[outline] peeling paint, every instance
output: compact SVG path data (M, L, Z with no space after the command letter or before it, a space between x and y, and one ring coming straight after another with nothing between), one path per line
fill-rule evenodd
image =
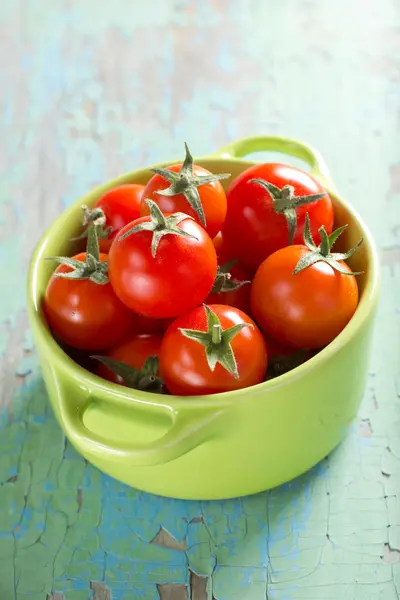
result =
M169 548L173 550L177 550L186 551L186 540L178 541L173 538L162 526L160 528L157 534L153 539L151 543L159 546Z
M189 600L187 585L175 584L157 584L157 588L159 595L160 600Z
M93 580L90 584L90 588L94 591L93 592L92 600L112 600L111 593L110 591L104 583L100 582L93 582Z
M209 596L207 590L209 589L208 582L209 582L208 578L203 577L199 577L199 576L192 572L191 571L190 578L190 585L191 595L190 600L208 600Z
M362 419L360 423L360 437L367 438L368 438L372 437L373 433L371 423L369 419Z
M388 542L384 546L384 550L382 558L384 562L391 564L395 564L400 563L400 551L397 549L393 549Z

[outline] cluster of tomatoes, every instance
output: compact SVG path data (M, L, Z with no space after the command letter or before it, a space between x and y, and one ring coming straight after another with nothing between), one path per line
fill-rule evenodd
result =
M186 145L186 157L182 164L156 169L146 186L131 184L115 187L98 200L92 209L85 207L81 238L86 240L86 251L71 257L55 257L59 263L48 284L44 300L45 315L56 339L67 347L92 355L94 371L108 380L137 389L183 395L198 395L229 391L254 385L295 366L332 341L349 322L358 304L358 282L345 262L360 245L343 254L330 251L345 227L333 231L334 213L331 198L319 182L310 174L291 166L275 163L252 165L231 182L226 193L220 181L229 178L230 174L214 174L195 164Z

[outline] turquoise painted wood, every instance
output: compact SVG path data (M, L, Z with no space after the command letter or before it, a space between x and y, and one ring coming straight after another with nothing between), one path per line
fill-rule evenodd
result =
M0 7L0 125L2 142L0 148L0 378L0 600L140 600L244 600L397 600L400 594L400 152L400 13L397 0L370 0L362 9L359 0L251 0L239 4L225 0L154 0L145 4L135 0L105 2L66 0L3 0ZM382 295L369 383L358 419L344 444L309 474L281 488L246 499L217 503L181 502L149 496L119 484L92 468L66 443L48 405L25 315L25 271L31 250L46 226L75 198L104 179L180 153L185 138L196 155L203 155L234 139L262 133L278 133L307 140L325 155L338 189L356 206L371 228L380 247L382 266Z

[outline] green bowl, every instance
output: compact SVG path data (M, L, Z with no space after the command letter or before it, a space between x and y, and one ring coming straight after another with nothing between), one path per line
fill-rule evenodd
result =
M255 162L241 158L247 154L259 151L279 152L302 159L309 164L311 171L327 188L335 204L336 225L350 224L342 243L353 246L362 235L365 242L349 263L354 270L366 272L359 277L360 301L352 320L335 340L307 362L276 379L242 390L201 397L182 397L158 395L132 390L107 382L82 368L67 355L52 337L41 310L42 298L55 265L43 260L46 256L62 255L71 250L69 240L80 230L81 204L91 205L108 189L124 183L146 183L151 175L148 168L129 173L91 191L61 215L45 234L34 251L28 275L28 309L48 393L56 416L68 439L85 458L106 473L133 487L165 496L188 499L221 499L251 494L276 486L301 474L325 457L343 439L358 410L366 384L374 316L378 297L378 259L371 235L356 212L335 192L321 157L313 150L298 141L275 137L257 137L238 141L196 162L213 172L229 172L235 177Z

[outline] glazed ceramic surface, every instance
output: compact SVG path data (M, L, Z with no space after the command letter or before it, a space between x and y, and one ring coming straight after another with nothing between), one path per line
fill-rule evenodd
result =
M357 214L336 192L322 159L314 150L298 141L275 137L257 137L238 141L196 162L213 172L230 172L233 178L255 162L243 158L256 151L273 151L297 157L307 163L310 170L327 188L334 202L337 225L350 224L341 243L352 247L361 236L365 242L350 262L352 269L365 271L358 279L361 293L358 308L350 323L334 341L305 364L278 378L244 390L210 396L187 398L149 394L132 390L106 382L77 365L57 344L48 329L41 310L43 294L54 267L45 257L72 253L70 240L79 230L82 204L92 205L106 190L123 183L146 183L151 175L148 168L129 173L90 192L59 217L40 241L32 258L28 280L28 308L49 397L58 420L66 435L78 451L94 465L119 480L139 489L167 496L191 499L217 499L247 495L276 486L301 474L322 459L342 440L357 412L365 388L378 289L378 261L371 236Z

